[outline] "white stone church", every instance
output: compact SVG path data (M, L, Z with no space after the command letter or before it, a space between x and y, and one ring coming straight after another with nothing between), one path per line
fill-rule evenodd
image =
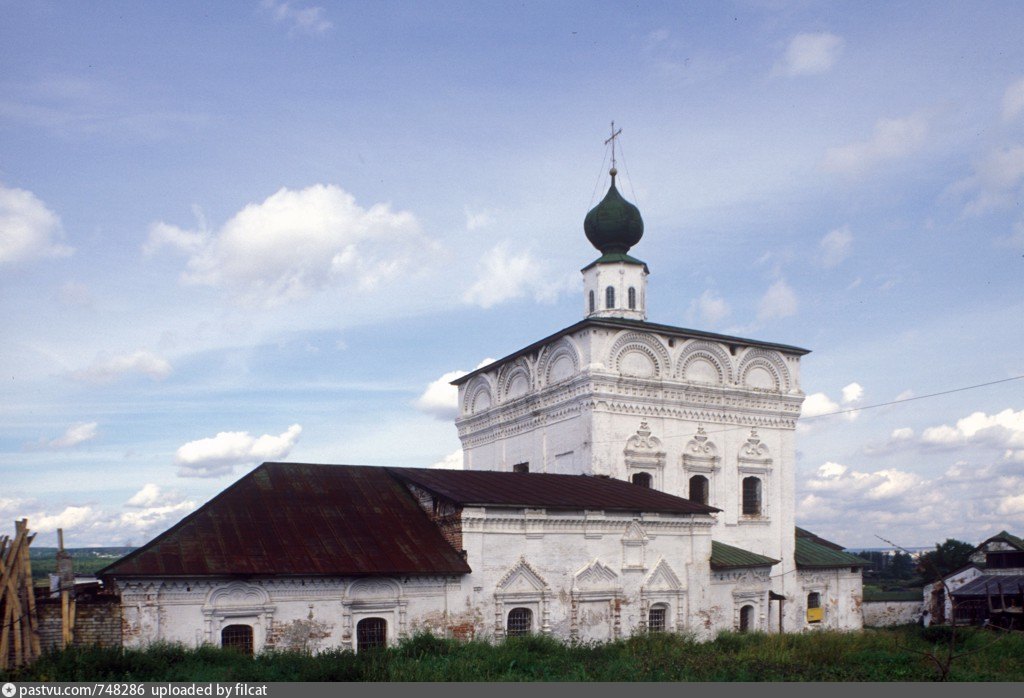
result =
M424 631L447 636L499 639L540 632L573 641L607 641L642 632L674 632L708 639L723 631L795 632L861 628L862 560L795 526L795 428L804 396L798 379L801 348L650 323L646 313L648 266L628 253L644 234L640 211L618 194L613 167L610 191L585 218L585 235L602 254L584 268L584 319L460 379L458 431L464 450L464 471L362 466L264 463L172 528L101 573L120 593L125 645L162 641L235 646L250 651L286 647L367 649Z

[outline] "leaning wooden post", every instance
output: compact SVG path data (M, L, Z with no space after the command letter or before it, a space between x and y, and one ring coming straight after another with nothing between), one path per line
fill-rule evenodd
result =
M22 551L24 583L27 616L25 629L27 638L25 662L30 663L41 656L41 647L36 606L35 592L33 584L31 568L30 547L35 538L36 534L28 535L28 518L21 520L26 536L26 540Z
M75 616L74 599L74 582L73 561L70 553L64 549L63 532L59 527L58 532L57 570L60 581L61 615L62 623L61 648L64 649L73 643L74 635Z

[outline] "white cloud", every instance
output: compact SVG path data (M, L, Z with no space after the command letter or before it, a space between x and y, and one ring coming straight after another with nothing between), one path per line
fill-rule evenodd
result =
M54 241L61 235L61 223L57 215L48 209L44 203L31 192L16 188L8 188L0 183L0 264L13 263L48 257L65 257L72 254L72 248Z
M795 293L784 279L779 279L770 286L760 301L757 318L762 321L787 317L794 315L797 310L797 298Z
M889 438L894 441L904 441L912 439L914 437L914 433L913 429L907 427L899 428L893 430Z
M301 33L313 35L323 34L333 27L333 23L326 18L324 9L319 6L296 7L293 3L276 0L263 0L262 7L267 10L275 21L289 25L289 34Z
M712 290L708 289L703 292L699 298L692 301L689 307L688 315L692 321L699 320L704 323L714 325L720 322L730 315L731 311L729 304Z
M173 504L181 499L179 493L166 491L154 483L146 483L138 492L125 502L125 506L135 508L148 508L165 506Z
M460 449L449 454L439 461L428 467L438 469L464 469L463 451Z
M1024 146L1014 146L999 149L991 152L974 164L974 172L971 176L956 183L949 188L954 193L975 192L963 209L965 215L982 215L993 210L1010 208L1015 205L1020 196L1020 191L1024 177Z
M99 384L108 383L131 374L143 374L154 380L164 380L172 371L171 364L165 359L145 350L139 350L130 354L105 357L101 356L96 358L87 368L72 372L69 376L74 380L88 383Z
M806 396L801 408L801 417L813 417L840 411L840 405L833 401L824 392L820 392Z
M927 121L921 116L915 115L900 119L881 118L877 121L871 139L838 147L828 148L823 161L823 167L826 171L850 175L858 175L875 165L884 161L900 158L910 154L917 150L924 144L928 129Z
M810 477L798 478L797 517L799 525L810 527L818 533L842 542L865 544L875 533L911 546L954 537L974 542L984 537L984 531L1013 530L1024 526L1024 496L1019 494L1024 484L1019 467L1005 462L979 466L959 461L944 473L932 476L892 468L868 471L833 462L823 463Z
M1004 121L1011 121L1015 119L1024 112L1024 77L1009 85L1004 94L1002 102L1002 117Z
M95 438L97 434L98 422L89 422L87 423L81 423L70 426L62 436L46 442L46 447L54 449L59 449L70 448Z
M299 424L293 424L285 432L278 436L266 435L254 437L247 432L219 432L216 436L186 443L177 449L175 460L179 467L178 475L182 477L215 477L231 473L236 466L255 464L264 461L272 461L286 457L298 441L302 428Z
M449 383L470 373L462 370L455 370L446 373L428 385L415 403L416 409L443 420L450 421L455 419L458 415L458 388ZM481 368L495 361L491 358L487 358L478 364L474 370Z
M409 212L393 212L387 204L375 204L366 210L357 204L353 196L336 186L319 184L300 190L281 189L260 203L246 205L216 232L189 231L161 222L152 225L144 251L151 254L167 246L188 254L187 266L182 278L184 283L224 288L245 304L274 306L305 298L329 286L343 286L366 292L400 276L417 259L421 260L434 244L421 234L416 218Z
M55 531L59 528L66 530L77 528L96 518L96 512L91 506L67 506L60 513L49 515L37 515L28 517L33 530L43 533Z
M772 74L791 76L821 74L829 71L835 64L844 46L844 40L839 36L826 32L819 33L803 33L795 35L790 41L783 56L774 66Z
M467 375L466 371L456 370L444 374L439 378L429 384L425 390L416 401L415 405L419 410L443 420L453 420L458 414L458 406L457 402L458 390L456 386L450 385L451 381Z
M482 257L476 281L467 289L463 296L464 302L488 308L503 302L531 295L537 302L553 302L561 292L578 287L577 276L552 272L548 265L536 259L527 250L516 254L509 252L509 243L503 241L491 249Z
M857 402L862 399L864 390L862 386L859 383L853 382L842 388L842 403L846 405Z
M844 226L833 230L826 234L819 243L821 265L826 268L832 268L836 267L849 256L851 250L853 237L848 226Z
M982 412L975 412L968 416L957 421L955 426L941 425L925 429L922 433L921 440L923 444L928 445L953 447L970 444L978 444L994 446L1001 448L1024 448L1024 410L1016 411L1008 408L991 416Z
M464 210L466 221L466 226L467 230L472 231L489 226L493 223L493 217L490 211L484 210L485 211L473 212L467 206Z

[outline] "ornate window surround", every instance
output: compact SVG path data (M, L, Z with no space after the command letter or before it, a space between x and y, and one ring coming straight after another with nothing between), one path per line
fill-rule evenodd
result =
M702 475L708 479L708 505L715 506L718 500L717 491L717 484L718 478L714 476L720 469L721 459L718 455L718 450L714 443L709 441L706 433L702 425L698 425L697 433L687 444L682 455L683 480L688 484L690 479L693 475Z
M662 447L661 440L653 436L647 422L642 420L636 434L628 438L624 453L626 472L626 480L632 482L632 475L643 472L650 475L652 488L664 492L664 470L666 454Z
M738 478L741 483L744 478L753 476L760 480L761 490L760 515L744 515L742 506L743 500L742 486L737 488L738 499L736 503L738 515L738 523L743 524L764 524L770 521L773 513L772 508L772 459L767 445L761 442L756 428L752 428L750 435L745 443L741 445L737 461Z

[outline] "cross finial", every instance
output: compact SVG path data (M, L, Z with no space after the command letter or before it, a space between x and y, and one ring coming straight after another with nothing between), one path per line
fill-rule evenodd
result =
M615 151L615 141L617 136L621 134L622 130L620 127L616 132L614 120L611 123L611 136L603 142L606 146L611 142L612 148L612 159L611 157L612 167L610 173L613 178L617 173Z

